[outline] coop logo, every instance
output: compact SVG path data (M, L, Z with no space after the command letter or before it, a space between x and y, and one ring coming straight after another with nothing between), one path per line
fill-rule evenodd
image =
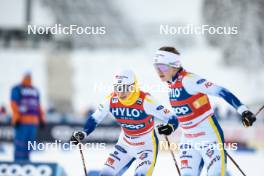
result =
M188 114L192 112L188 105L182 105L184 106L174 107L173 106L174 111L176 114L177 115L184 115Z
M127 108L112 108L111 111L113 115L119 117L119 116L126 117L139 117L142 112L142 110Z
M0 166L0 176L54 176L52 168L48 165L43 164L39 165L28 164L22 165L14 163L1 163Z
M171 98L179 98L181 94L182 88L174 88L176 89L171 89L169 94Z
M145 124L143 123L139 124L121 124L122 127L130 130L137 130L145 127Z

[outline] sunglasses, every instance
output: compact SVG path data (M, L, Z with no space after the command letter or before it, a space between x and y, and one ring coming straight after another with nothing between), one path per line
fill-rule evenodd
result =
M161 72L167 72L170 68L170 66L165 64L154 64L155 69Z

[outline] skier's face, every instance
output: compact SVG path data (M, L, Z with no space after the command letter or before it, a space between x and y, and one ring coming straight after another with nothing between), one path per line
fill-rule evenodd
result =
M118 92L117 95L119 99L125 100L130 94L130 92Z
M114 90L117 94L117 95L120 99L125 100L134 90L135 92L134 85L135 84L130 84L132 85L114 85Z
M157 72L161 80L166 82L167 81L171 80L171 79L173 75L173 70L175 70L171 67L167 65L163 64L156 64L154 65Z

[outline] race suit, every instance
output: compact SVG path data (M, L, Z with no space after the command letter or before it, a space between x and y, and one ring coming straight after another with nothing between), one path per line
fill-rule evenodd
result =
M207 95L211 95L221 97L241 114L248 108L240 102L240 100L229 91L222 87L216 85L211 82L204 79L197 75L193 74L182 69L173 77L172 81L168 82L170 90L169 95L171 105L178 118L180 126L183 132L182 134L180 146L180 164L181 174L184 176L196 176L200 175L201 168L204 166L209 176L221 176L225 175L226 163L226 159L225 150L223 150L224 137L223 132L214 115L214 112L212 108Z
M101 104L95 112L88 119L83 130L88 134L90 134L102 120L106 117L109 112L114 116L116 121L121 125L121 133L117 142L109 156L102 170L101 175L105 176L114 175L122 175L131 164L136 161L135 175L139 176L152 175L153 170L155 165L158 152L158 140L154 128L154 117L161 119L165 123L173 124L175 130L178 126L178 121L173 112L170 111L156 101L148 94L140 90L140 95L134 104L128 106L121 103L116 94L112 94L103 105Z

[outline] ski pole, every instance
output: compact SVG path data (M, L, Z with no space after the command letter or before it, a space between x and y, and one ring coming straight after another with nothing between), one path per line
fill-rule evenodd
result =
M231 158L231 155L227 153L227 152L226 150L226 154L228 157L239 170L242 174L243 176L247 176L246 175L242 170L235 160L234 160L232 156ZM255 113L255 117L256 116L264 109L264 105Z
M255 117L256 116L264 109L264 105L255 113Z
M225 151L225 152L228 157L239 170L242 174L243 176L247 176L246 175L242 170L235 160L226 152L228 151Z
M88 175L87 172L85 161L83 152L82 147L82 145L79 139L77 139L78 143L78 145L81 157L82 161L82 163L85 175L86 176Z
M173 158L177 171L179 175L180 176L181 176L180 170L176 160L176 158L173 152L170 147L170 142L167 136L165 134L165 138L168 144L169 150Z

